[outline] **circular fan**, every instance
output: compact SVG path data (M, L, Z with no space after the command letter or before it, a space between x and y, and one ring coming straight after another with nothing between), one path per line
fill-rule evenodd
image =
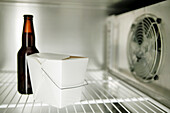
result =
M156 16L147 15L143 15L136 19L136 21L132 24L131 29L129 34L128 47L128 59L130 67L130 69L132 73L136 78L145 82L158 79L158 72L160 65L162 57L162 49L163 49L161 32L160 31L159 24L161 23L161 19L154 17Z

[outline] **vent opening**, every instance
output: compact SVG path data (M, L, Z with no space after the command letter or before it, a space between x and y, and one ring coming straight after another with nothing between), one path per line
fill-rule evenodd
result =
M163 47L162 42L162 38L160 29L159 24L160 24L162 20L152 15L143 15L138 18L135 21L132 25L131 28L129 35L128 46L128 60L131 72L136 78L145 82L153 81L158 79L158 72L160 67L162 56Z

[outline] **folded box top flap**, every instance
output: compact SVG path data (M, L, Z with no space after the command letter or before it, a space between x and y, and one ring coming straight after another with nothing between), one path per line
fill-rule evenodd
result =
M88 58L86 57L74 56L70 56L61 60L75 59L76 57L76 59L81 58Z
M48 53L36 53L29 56L39 58L45 59L58 60L60 60L70 57L69 55L58 54Z
M42 63L43 61L47 59L50 60L64 60L75 59L86 58L88 57L74 56L60 54L46 53L36 53L28 56L33 57L37 59L38 60L40 60L38 61Z

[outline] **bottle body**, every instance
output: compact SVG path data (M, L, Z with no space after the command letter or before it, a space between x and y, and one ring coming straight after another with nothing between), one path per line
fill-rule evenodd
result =
M22 37L22 46L20 50L18 51L17 58L17 64L18 80L18 92L22 94L32 94L32 89L31 84L29 71L27 62L26 57L31 54L36 53L38 53L39 52L35 46L35 39L34 32L33 28L32 15L24 15L24 25Z

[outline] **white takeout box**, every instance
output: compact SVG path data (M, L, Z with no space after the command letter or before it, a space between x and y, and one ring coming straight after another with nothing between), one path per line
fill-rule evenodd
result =
M43 53L38 53L27 56L27 58L29 69L32 86L33 92L33 96L35 100L39 101L61 108L68 105L72 104L81 100L82 86L85 84L84 81L86 69L87 67L88 59L87 57L83 57L64 55L55 54Z

